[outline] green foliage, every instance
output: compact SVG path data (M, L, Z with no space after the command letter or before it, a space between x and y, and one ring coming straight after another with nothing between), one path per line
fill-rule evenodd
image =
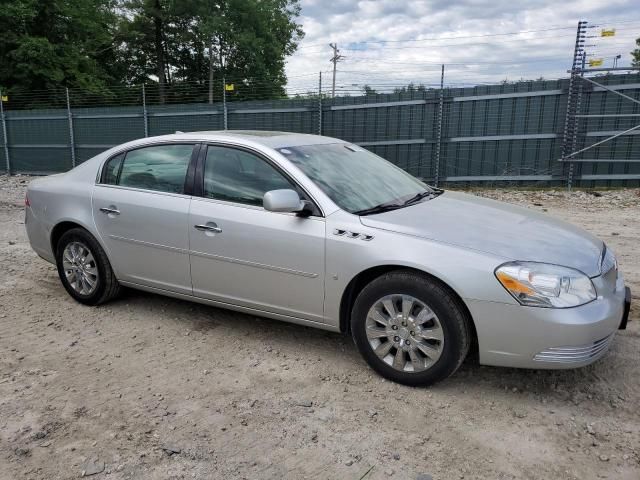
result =
M379 93L373 88L369 85L365 84L362 88L362 91L364 95L375 95Z
M640 67L640 38L639 38L637 39L636 40L636 46L639 47L635 49L631 52L632 58L633 56L632 62L632 66L636 67Z
M0 12L0 86L11 94L67 87L94 95L115 96L113 88L147 84L148 99L164 103L168 102L221 100L223 78L236 87L227 95L240 98L276 98L283 95L286 82L284 70L286 57L294 52L303 33L296 21L300 8L297 0L4 0Z
M115 61L112 42L115 19L112 0L96 0L91 2L84 0L5 0L0 10L0 84L12 92L23 92L67 86L97 91L111 83L120 81L116 72L109 68Z
M410 93L415 93L419 92L422 93L426 91L427 89L424 85L420 84L421 85L416 85L412 82L406 86L399 88L394 88L393 92L397 94Z

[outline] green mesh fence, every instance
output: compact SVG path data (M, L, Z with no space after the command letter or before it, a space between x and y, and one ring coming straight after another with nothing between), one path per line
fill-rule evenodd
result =
M327 135L360 144L417 176L433 182L437 176L441 184L476 185L518 185L559 186L567 183L568 163L560 162L566 113L568 80L563 79L463 88L423 89L392 93L329 97L309 92L271 100L259 100L266 92L257 92L253 101L250 95L231 92L224 99L219 91L207 102L207 89L201 85L190 103L162 103L154 90L144 98L140 86L106 99L70 93L71 109L66 108L64 92L51 97L51 108L29 109L12 107L11 101L4 104L8 148L12 173L47 173L64 171L111 147L133 139L184 131L223 130L275 130ZM640 128L575 157L573 167L574 186L640 186ZM580 149L640 123L640 105L600 88L584 84L576 147ZM603 83L635 99L640 99L640 75L630 74L598 78ZM0 172L4 172L6 163L4 148L0 148ZM0 146L6 144L0 129ZM38 105L47 104L41 94Z

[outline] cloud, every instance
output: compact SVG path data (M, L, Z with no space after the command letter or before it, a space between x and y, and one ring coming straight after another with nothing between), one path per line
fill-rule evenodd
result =
M588 34L597 36L587 40L589 55L602 58L608 66L616 54L623 54L618 65L629 65L635 38L640 37L640 19L637 15L637 2L632 0L569 0L560 2L548 0L457 0L404 1L394 0L302 0L301 22L306 35L298 50L287 62L290 91L304 91L317 88L317 72L324 71L328 80L332 66L329 60L332 53L328 44L336 41L345 58L338 66L337 83L342 91L356 91L364 84L381 85L399 85L413 82L433 85L439 83L440 64L446 64L445 83L452 85L465 85L477 83L494 83L505 79L563 78L571 63L577 22L584 19L599 27L590 29ZM601 26L617 28L617 35L612 38L599 38ZM514 32L532 32L516 35L501 35Z

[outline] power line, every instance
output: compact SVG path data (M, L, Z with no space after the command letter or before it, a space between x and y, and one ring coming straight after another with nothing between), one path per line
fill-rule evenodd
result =
M568 27L564 26L562 27L553 27L544 29L532 30L526 30L514 32L495 33L489 34L456 36L423 38L400 40L368 40L353 42L346 42L352 44L384 43L402 43L417 42L432 41L456 39L476 38L480 38L496 36L501 36L518 35L528 33L533 33L558 30L573 30L575 27ZM298 50L306 48L310 48L325 45L321 43L315 44L305 45L298 48Z
M473 35L448 36L440 37L418 38L401 40L397 39L391 40L366 40L350 42L345 42L350 45L371 44L404 43L410 43L447 40L482 38L504 36L519 35L531 33L537 33L550 31L567 30L574 30L575 26L559 26L542 29L535 29L512 32L492 33ZM309 48L324 46L322 42L316 44L312 44L300 46L298 50ZM624 22L600 22L603 23L630 24L640 24L639 20L632 20ZM569 35L562 35L562 37L573 37L573 34ZM619 29L619 31L628 31L632 29ZM591 27L597 27L602 25L591 25ZM544 38L554 38L554 36L549 36Z

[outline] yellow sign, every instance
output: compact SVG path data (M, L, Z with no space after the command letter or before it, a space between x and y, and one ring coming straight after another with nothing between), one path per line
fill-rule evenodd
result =
M616 30L614 29L602 29L601 32L601 37L611 37L615 36Z
M593 58L595 59L590 59L588 63L590 67L595 67L602 66L603 64L603 59L601 58Z
M225 90L228 91L234 91L234 84L225 84Z
M8 96L4 96L4 94L1 98L2 101L4 102L8 102Z

